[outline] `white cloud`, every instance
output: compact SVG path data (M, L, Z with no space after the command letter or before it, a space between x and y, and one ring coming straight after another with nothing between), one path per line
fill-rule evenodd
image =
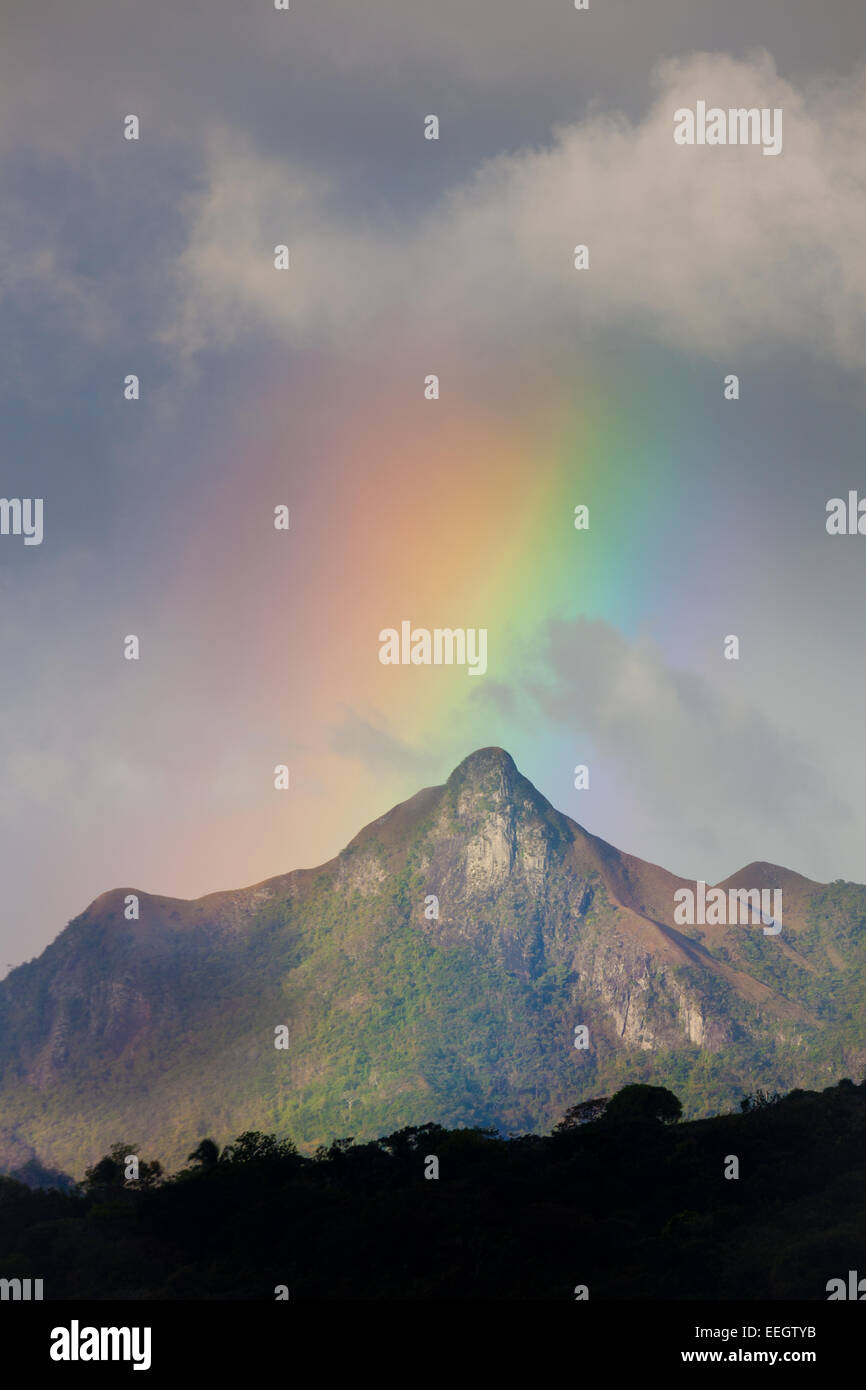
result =
M327 182L243 150L222 131L209 148L205 191L193 204L189 246L178 268L179 311L168 334L191 350L264 328L300 345L322 340L353 353L397 324L446 339L496 342L524 333L556 342L627 327L680 351L718 361L793 348L854 369L866 364L866 262L853 229L866 225L866 69L850 81L827 81L802 90L779 78L767 53L740 62L714 53L663 63L653 76L657 99L637 126L612 113L557 130L549 147L493 159L443 201L407 225L384 214L376 226L352 220ZM782 107L784 147L778 158L763 157L760 147L683 147L673 144L673 112L700 99L722 106ZM293 268L285 274L273 270L273 246L283 240L291 246ZM590 246L590 271L574 271L572 249L580 241Z

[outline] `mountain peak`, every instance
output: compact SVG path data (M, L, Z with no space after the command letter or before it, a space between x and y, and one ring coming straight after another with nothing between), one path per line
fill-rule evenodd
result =
M452 782L486 775L492 772L504 772L511 775L516 775L518 770L510 754L499 746L489 746L477 750L467 756L454 770L448 780Z
M790 890L798 889L812 892L825 885L781 866L763 861L754 861L728 876L719 886L726 888L744 886L748 883L752 888L781 887Z
M502 748L493 746L477 750L468 756L455 768L447 782L447 789L456 799L459 812L470 810L474 813L482 810L511 813L516 803L522 802L527 793L533 801L538 795L531 783L522 777L510 755Z

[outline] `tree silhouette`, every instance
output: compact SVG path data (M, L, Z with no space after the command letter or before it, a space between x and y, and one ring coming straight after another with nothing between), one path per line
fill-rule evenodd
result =
M273 1163L297 1156L297 1148L290 1139L279 1139L275 1136L256 1131L246 1131L224 1149L220 1158L220 1163L229 1164Z
M611 1123L656 1122L671 1123L676 1121L682 1116L682 1107L678 1098L667 1088L642 1084L631 1084L616 1093L608 1103L604 1119Z
M157 1186L163 1177L162 1166L158 1160L147 1162L139 1158L137 1152L138 1144L115 1143L107 1154L96 1164L86 1170L82 1186L85 1191L92 1193L118 1190L128 1187L138 1188ZM133 1156L138 1158L138 1177L126 1179L127 1160Z
M581 1102L569 1108L563 1117L554 1128L553 1133L559 1133L572 1130L586 1124L594 1122L603 1116L610 1102L610 1097L598 1097Z
M187 1157L187 1161L206 1171L215 1167L219 1160L220 1154L219 1146L212 1138L203 1138L198 1145Z
M761 1088L754 1092L743 1096L740 1102L740 1111L745 1113L770 1107L778 1103L782 1098L778 1092L770 1094Z

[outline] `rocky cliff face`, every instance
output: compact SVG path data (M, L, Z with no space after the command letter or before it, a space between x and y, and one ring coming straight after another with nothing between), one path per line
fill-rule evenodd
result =
M821 1026L803 978L846 967L845 947L824 938L810 916L821 887L791 874L797 920L774 954L766 938L726 929L677 928L673 921L675 876L616 850L553 809L500 748L467 757L443 787L427 789L367 827L331 864L187 903L140 893L140 921L124 920L124 889L103 894L44 954L0 983L0 1157L30 1145L41 1162L79 1172L116 1140L135 1140L168 1163L181 1160L205 1132L224 1140L251 1126L289 1132L304 1145L349 1131L358 1137L429 1120L526 1128L550 1124L567 1105L627 1077L664 1081L677 1056L688 1069L713 1056L732 1085L753 1056L809 1058L807 1041ZM276 1026L289 1027L289 1049L274 1048ZM588 1028L588 1048L574 1047L577 1026ZM766 878L786 872L754 864Z

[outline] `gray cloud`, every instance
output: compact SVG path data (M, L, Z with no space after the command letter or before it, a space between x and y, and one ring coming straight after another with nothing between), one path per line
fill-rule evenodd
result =
M196 352L205 342L231 346L254 324L293 342L323 340L351 355L411 315L415 333L445 342L482 341L491 349L519 331L547 341L557 352L577 334L589 341L624 330L715 361L794 348L855 370L866 364L866 263L848 229L866 224L866 67L850 80L796 87L780 78L767 53L739 62L723 54L700 54L661 65L653 76L657 98L643 120L634 125L616 112L559 129L549 147L494 158L433 208L407 223L345 217L329 181L255 152L224 134L209 143L203 192L190 200L190 241L178 264L179 308L165 334L178 348ZM784 113L784 151L767 160L756 147L682 148L673 143L673 112L700 99L726 106L781 107ZM282 240L292 247L293 270L282 276L272 268L273 246ZM573 269L573 247L581 241L590 247L590 270Z
M545 680L527 678L522 685L546 718L591 738L595 750L596 784L613 775L627 783L641 822L640 839L653 844L667 868L680 869L683 863L707 877L720 878L751 859L782 856L785 866L816 874L860 841L861 818L836 796L824 772L820 754L770 719L764 711L723 692L723 685L670 667L657 647L645 639L631 643L607 623L583 619L550 625L544 649ZM620 846L644 855L646 850L628 842Z

